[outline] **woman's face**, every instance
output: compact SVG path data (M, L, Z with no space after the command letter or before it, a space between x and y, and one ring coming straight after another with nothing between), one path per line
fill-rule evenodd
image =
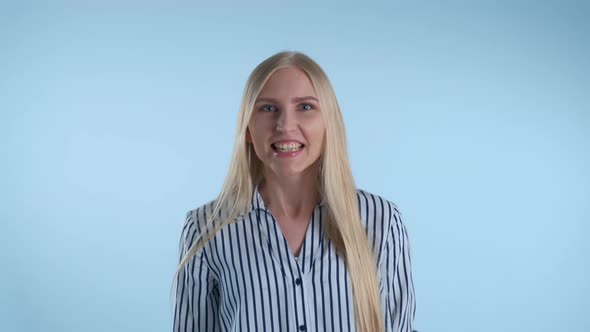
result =
M294 67L288 67L277 70L270 76L256 100L246 135L247 141L253 143L255 153L265 166L266 171L270 171L279 176L287 176L301 174L312 166L321 156L325 129L325 125L316 93L310 80L304 72Z

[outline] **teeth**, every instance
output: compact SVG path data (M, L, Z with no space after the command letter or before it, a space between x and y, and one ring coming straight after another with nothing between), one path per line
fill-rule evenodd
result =
M277 150L284 151L295 151L299 150L302 146L302 144L296 143L291 143L287 144L273 144L273 145Z

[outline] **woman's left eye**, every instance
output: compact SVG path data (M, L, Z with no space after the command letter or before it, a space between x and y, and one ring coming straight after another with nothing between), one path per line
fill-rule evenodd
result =
M305 110L310 110L314 108L312 104L301 104L301 108Z

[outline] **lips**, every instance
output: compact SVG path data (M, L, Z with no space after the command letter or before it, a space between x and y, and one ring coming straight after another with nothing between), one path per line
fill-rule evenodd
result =
M299 141L293 140L288 139L290 140L283 139L285 140L276 141L272 143L271 142L271 147L276 151L296 151L303 148L305 145Z
M272 144L299 144L303 145L303 143L299 141L291 139L284 139L282 140L278 140L273 142Z
M293 152L298 151L304 148L304 145L300 143L279 144L277 144L273 143L271 146L275 151L280 152Z

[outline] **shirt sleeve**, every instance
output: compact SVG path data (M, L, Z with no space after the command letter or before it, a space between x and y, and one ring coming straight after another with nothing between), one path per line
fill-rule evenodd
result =
M180 269L177 279L177 284L175 296L175 306L173 324L173 332L216 331L220 330L218 317L219 297L219 292L216 281L208 266L207 260L207 256L204 250L200 250ZM188 251L194 240L196 239L199 223L196 218L199 213L196 211L191 211L187 214L185 224L180 238L179 249L179 262Z
M411 248L409 238L406 227L402 221L402 216L397 207L394 203L390 203L391 215L391 224L386 245L385 256L381 266L382 273L384 274L387 283L384 286L387 291L385 319L386 323L387 331L396 332L413 332L412 327L416 310L415 297L411 266Z

